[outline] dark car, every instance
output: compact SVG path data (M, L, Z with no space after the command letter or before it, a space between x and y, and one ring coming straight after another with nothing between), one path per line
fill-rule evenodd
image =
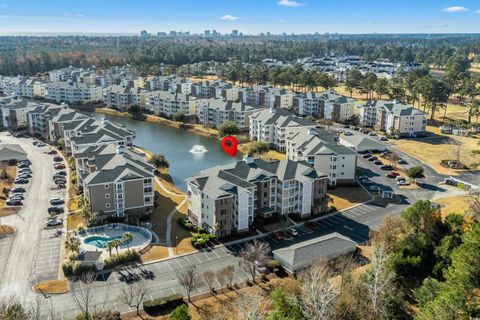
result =
M28 179L18 178L14 180L14 184L28 184L29 182L29 180Z
M372 155L372 154L369 153L367 154L362 155L362 158L367 159L373 156Z
M63 169L67 168L66 167L65 164L61 163L55 163L54 166L54 168L58 170Z
M53 176L52 175L52 179L55 181L56 180L66 180L66 177L62 175L56 174Z
M56 175L65 176L67 176L67 172L62 170L63 171L60 171L56 172Z
M408 164L406 160L402 159L400 159L396 161L398 162L396 163L401 164Z
M278 241L280 241L284 239L280 232L275 232L273 236L274 239Z
M61 157L57 157L59 156L55 157L54 157L53 161L54 159L54 162L63 162L63 158Z
M380 160L375 160L372 162L376 165L383 165L383 162Z
M17 188L14 188L10 190L12 194L13 193L24 193L26 192L25 188L19 187L15 187Z
M48 213L62 213L64 212L64 208L60 206L50 206L48 209Z
M65 199L59 198L52 198L54 199L50 199L50 204L53 205L61 205L65 203L64 200Z
M350 128L350 125L344 125L343 128L348 128L346 129Z
M5 203L10 206L18 206L22 205L22 201L20 200L9 199L9 201L8 199Z
M17 163L17 168L28 168L29 166L29 164L25 163L19 163L18 165Z
M372 162L378 160L378 157L374 156L370 156L372 157L367 158L367 160Z
M395 178L400 175L398 174L400 173L395 172L391 172L387 174L386 173L386 177L391 178Z
M18 178L23 179L28 179L32 177L30 173L24 172L20 172L18 176Z
M12 194L8 199L9 200L24 200L24 196L23 195L19 193L14 193L16 194Z
M51 150L46 153L52 155L57 154L57 151L52 149L53 150Z
M380 169L385 170L393 170L393 167L390 165L382 165L380 168Z
M354 126L352 129L356 131L359 131L361 129L357 126Z

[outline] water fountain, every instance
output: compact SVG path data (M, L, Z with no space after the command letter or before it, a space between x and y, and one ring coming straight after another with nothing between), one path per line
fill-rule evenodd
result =
M208 151L203 145L195 145L188 151L191 153L196 154L200 154L204 153Z

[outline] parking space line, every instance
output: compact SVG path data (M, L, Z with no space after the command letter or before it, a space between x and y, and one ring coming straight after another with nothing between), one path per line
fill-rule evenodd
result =
M334 223L326 221L329 219L323 219L319 221L322 221L320 222L327 224L329 226L333 225Z

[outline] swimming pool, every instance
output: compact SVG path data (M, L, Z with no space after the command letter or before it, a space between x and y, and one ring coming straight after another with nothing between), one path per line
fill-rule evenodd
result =
M84 239L84 243L90 245L92 245L98 248L106 248L106 243L113 240L123 240L121 236L114 237L98 236L91 236ZM125 243L122 241L122 243L119 248L123 248L127 247L127 243Z

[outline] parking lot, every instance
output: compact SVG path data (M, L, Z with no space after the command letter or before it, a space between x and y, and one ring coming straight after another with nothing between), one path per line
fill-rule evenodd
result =
M35 146L32 138L16 138L5 132L0 132L1 142L12 144L19 144L26 152L31 164L32 177L28 179L28 183L14 186L25 188L23 204L16 214L2 218L2 224L7 224L16 228L16 232L13 236L0 239L0 258L2 271L0 281L0 297L20 296L25 297L31 290L31 285L40 279L52 279L58 277L59 249L63 238L56 235L54 230L47 230L45 226L48 215L49 199L55 197L65 197L65 189L58 188L51 178L56 171L53 166L53 156L46 153L52 149L48 146Z

